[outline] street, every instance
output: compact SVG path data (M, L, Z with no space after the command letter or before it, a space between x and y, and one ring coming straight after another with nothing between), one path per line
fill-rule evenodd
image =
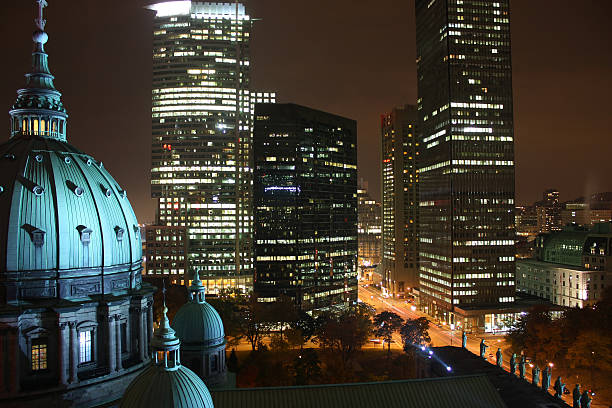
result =
M384 298L380 291L370 285L364 285L359 283L359 299L362 301L371 305L376 309L376 314L386 310L397 314L404 319L415 319L421 317L431 317L417 310L413 310L411 303L404 299ZM485 342L489 346L487 350L487 359L490 363L495 364L497 348L501 348L503 355L503 367L506 371L510 371L510 361L512 353L509 345L503 336L496 336L488 334L480 337L467 334L467 349L478 356L479 354L481 338L485 338ZM429 332L433 347L446 346L454 346L461 347L461 341L462 333L459 331L452 331L447 327L441 327L430 321ZM401 349L403 348L401 337L398 333L394 333L391 347ZM563 399L567 403L571 405L572 401L570 395L565 395ZM531 371L528 367L526 378L531 379ZM603 407L603 405L597 405L594 400L592 407ZM452 366L452 362L446 363ZM551 383L551 392L553 392Z

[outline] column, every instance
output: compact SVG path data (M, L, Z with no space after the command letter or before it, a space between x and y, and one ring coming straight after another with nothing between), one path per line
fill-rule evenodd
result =
M139 317L139 345L140 361L145 361L147 353L145 342L146 330L145 326L144 311L143 309L139 307L137 312Z
M121 330L121 326L120 315L115 315L115 327L116 359L116 371L120 371L122 368L122 349Z
M149 300L147 304L148 325L146 333L146 339L148 346L148 352L147 356L150 356L152 352L150 345L150 339L152 339L153 331L153 301Z
M110 373L116 372L116 348L115 339L116 341L115 334L115 316L108 316L107 320L108 322L107 350L108 364Z
M73 384L78 382L78 372L79 350L79 346L77 330L76 326L76 322L69 322L70 332L70 376L69 383Z
M58 347L59 354L58 363L59 371L60 385L68 385L67 368L69 364L70 356L68 350L68 341L66 338L66 334L68 326L68 323L60 323L59 328L59 338Z
M16 328L9 331L9 339L10 343L9 348L11 351L9 355L11 370L10 385L9 392L13 394L17 394L20 390L20 378L21 354L19 344L19 332L17 328Z
M5 368L7 364L7 358L9 358L6 351L5 342L7 338L7 333L8 332L4 331L0 333L0 394L5 392L5 378L4 374L5 372Z

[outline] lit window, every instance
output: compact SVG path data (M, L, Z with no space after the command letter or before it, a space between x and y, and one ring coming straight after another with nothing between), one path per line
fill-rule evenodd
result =
M37 339L33 341L31 348L31 354L32 370L35 371L43 370L47 369L47 346L46 339Z
M92 330L83 331L79 332L79 345L80 357L79 359L80 363L86 363L92 361L92 345L91 338Z

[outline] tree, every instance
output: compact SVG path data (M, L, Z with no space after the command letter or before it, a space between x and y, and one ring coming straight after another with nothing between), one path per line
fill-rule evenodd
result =
M238 315L241 308L247 305L249 297L237 289L222 289L216 298L207 297L207 302L211 304L219 314L223 322L225 333L228 339L228 344L231 346L237 346L242 335L239 325L239 319Z
M601 331L592 329L583 332L579 334L572 346L567 352L567 358L572 368L578 367L609 371L612 370L612 340Z
M356 305L352 307L342 308L321 314L317 319L318 326L315 340L324 348L330 349L338 354L341 360L342 368L345 369L347 363L354 355L359 350L366 344L369 339L372 328L370 309L362 307Z
M286 331L286 336L289 343L295 346L300 346L300 351L303 347L303 345L309 341L315 333L317 325L316 324L316 320L309 314L303 311L299 311L295 320L290 323L291 328Z
M308 348L301 351L299 355L293 360L292 370L294 374L296 385L305 385L314 383L313 379L320 377L321 373L320 362L316 350Z
M429 327L429 321L424 316L416 319L408 319L400 329L400 333L403 343L404 352L411 352L416 347L423 346L429 344L431 341L428 331Z
M528 313L519 317L515 326L511 329L506 337L511 343L513 351L517 353L524 352L540 365L557 359L562 351L564 338L562 330L563 322L559 321L553 321L548 309L543 307L537 307Z
M392 340L392 336L396 331L400 329L404 321L400 316L395 313L387 311L383 311L375 316L373 320L374 331L374 335L378 337L383 339L383 348L384 346L384 342L387 342L388 348L388 357L390 354L390 345Z
M251 345L253 351L261 347L263 339L269 332L270 328L270 325L266 318L265 307L253 296L251 296L246 305L240 308L236 314L238 331L243 338L244 336Z
M298 316L298 312L294 300L290 297L285 295L281 295L276 302L269 305L268 314L268 319L272 322L278 325L280 338L282 341L283 337L283 332L284 328L297 320Z

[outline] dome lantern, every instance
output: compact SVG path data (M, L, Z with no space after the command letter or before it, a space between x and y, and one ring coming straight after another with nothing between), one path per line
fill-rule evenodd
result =
M17 99L9 113L11 120L11 138L19 135L44 137L62 141L66 141L66 121L68 116L61 100L61 94L55 87L53 83L54 77L50 72L48 65L48 56L43 48L48 40L48 36L44 29L47 21L43 19L43 9L48 5L46 0L36 0L39 7L39 15L35 20L37 28L33 35L34 49L32 53L32 71L26 75L26 87L18 90Z

